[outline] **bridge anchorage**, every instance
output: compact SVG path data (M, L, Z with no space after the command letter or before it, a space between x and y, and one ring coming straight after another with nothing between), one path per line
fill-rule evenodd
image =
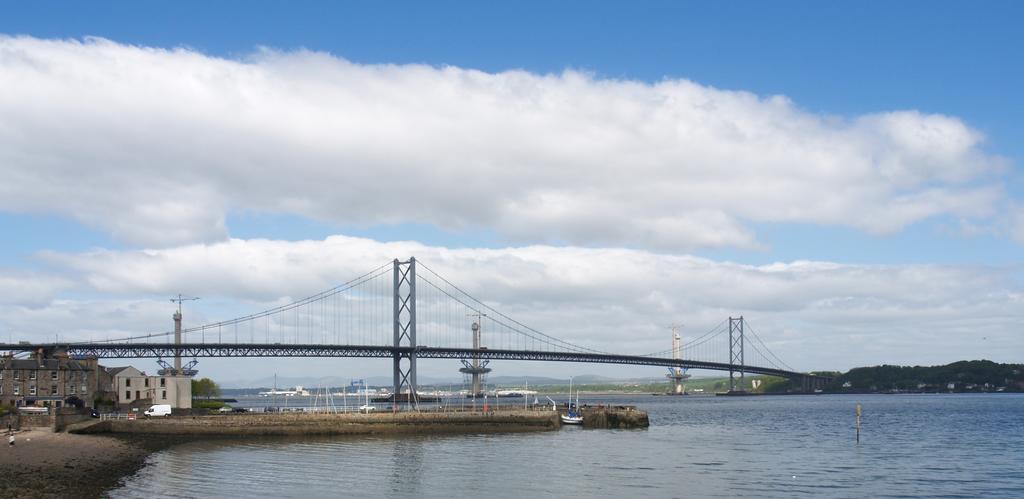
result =
M677 329L673 331L672 350L639 355L601 351L551 336L517 321L459 287L414 257L404 260L393 260L341 285L294 302L238 318L182 329L179 315L175 313L175 330L104 341L55 344L0 344L0 351L107 358L157 358L168 372L189 373L195 364L180 366L181 357L344 357L392 359L393 381L391 401L396 410L404 405L415 409L427 399L418 393L417 362L421 359L446 359L463 362L461 370L471 381L471 391L481 394L483 378L490 370L489 363L496 360L571 362L667 367L674 391L684 392L683 382L689 369L729 371L729 392L742 393L750 389L746 375L757 374L788 378L808 392L821 387L832 379L794 371L771 352L744 317L730 317L705 333L683 342ZM467 315L475 318L472 337L466 334ZM175 358L173 368L162 360ZM486 347L482 341L482 331L487 331Z

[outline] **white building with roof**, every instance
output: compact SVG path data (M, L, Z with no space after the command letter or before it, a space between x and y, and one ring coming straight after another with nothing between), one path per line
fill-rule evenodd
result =
M169 404L172 408L183 409L192 408L191 378L180 376L151 376L131 366L105 368L111 380L110 390L114 395L116 404L121 408L138 407L159 404Z

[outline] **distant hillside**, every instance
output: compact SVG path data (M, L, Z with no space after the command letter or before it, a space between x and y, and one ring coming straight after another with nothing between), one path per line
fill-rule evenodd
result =
M890 365L856 368L840 376L825 389L829 392L840 393L917 392L1024 392L1024 364L1001 364L985 360L957 362L941 366L894 366Z

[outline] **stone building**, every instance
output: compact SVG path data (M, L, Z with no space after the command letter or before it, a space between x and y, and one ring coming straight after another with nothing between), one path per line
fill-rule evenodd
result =
M96 398L100 391L99 376L101 368L95 358L85 359L71 359L67 355L59 354L49 358L45 357L42 352L36 352L30 358L20 359L8 354L0 358L0 404L17 407L37 406L44 407L62 407L66 405L78 405L78 400L83 407L93 407Z
M105 373L109 380L108 391L112 393L112 399L120 409L135 407L147 407L154 404L167 404L174 408L191 408L191 379L187 377L165 376L151 376L131 366L105 368Z

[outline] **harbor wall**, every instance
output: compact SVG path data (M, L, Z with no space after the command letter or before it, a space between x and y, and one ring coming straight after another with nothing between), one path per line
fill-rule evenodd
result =
M589 428L620 429L643 428L649 427L649 418L647 412L640 410L633 406L582 406L581 410L583 417L583 426Z
M555 411L501 411L493 413L423 413L411 412L368 414L305 414L301 413L267 414L242 414L154 418L131 421L123 420L107 420L69 428L72 433L110 433L166 435L235 435L240 436L382 434L423 433L480 433L546 431L559 429L561 423Z

